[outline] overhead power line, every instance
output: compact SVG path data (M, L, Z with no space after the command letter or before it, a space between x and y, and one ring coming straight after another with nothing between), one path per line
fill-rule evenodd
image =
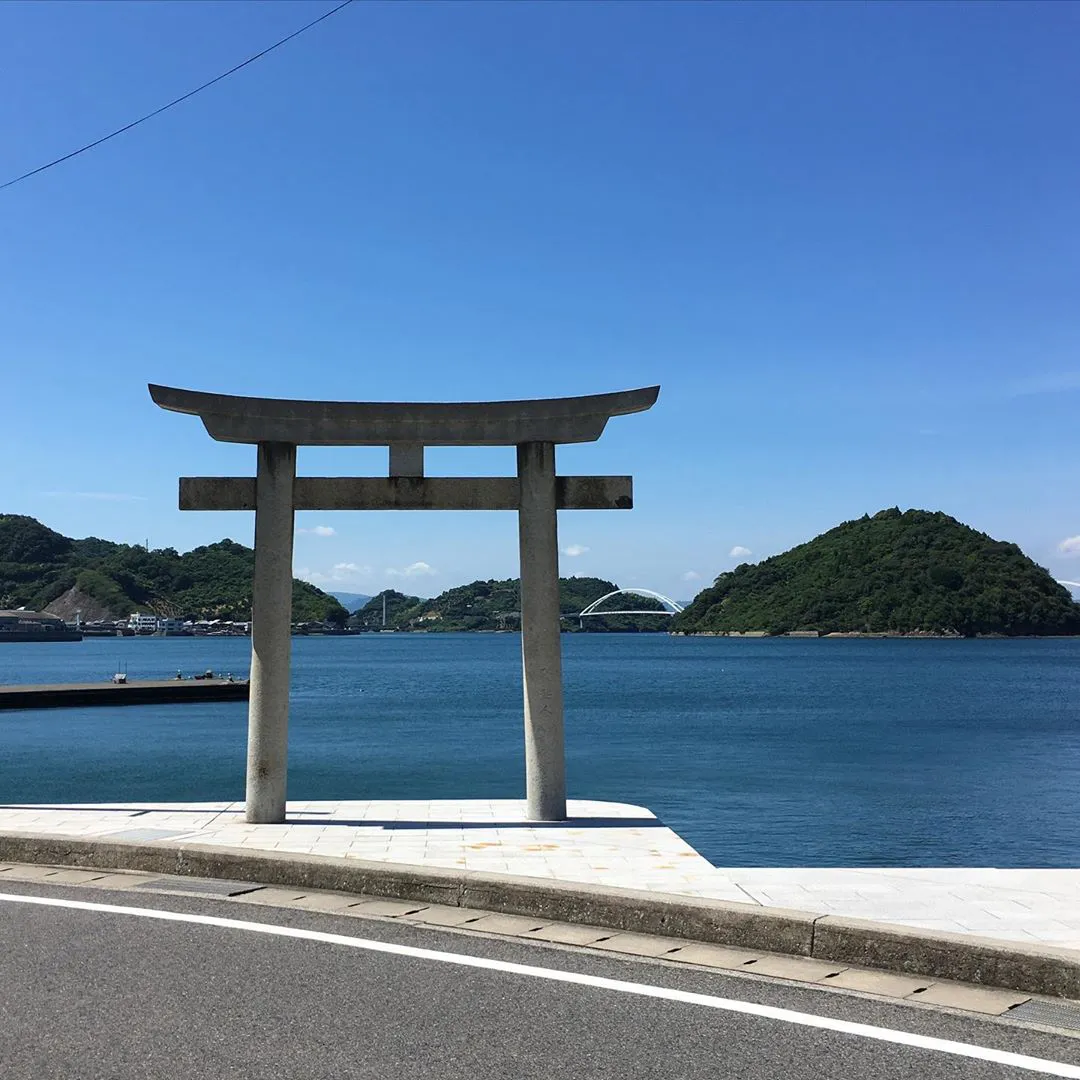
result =
M350 5L355 0L344 0L335 7L281 39L214 78L147 114L94 141L1 184L0 191L36 175L86 152L110 140L159 115L239 71L287 43Z

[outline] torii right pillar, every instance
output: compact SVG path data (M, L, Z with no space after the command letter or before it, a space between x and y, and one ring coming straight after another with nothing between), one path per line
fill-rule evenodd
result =
M518 445L521 641L522 647L527 815L530 820L555 821L566 819L566 794L562 679L555 450L552 442L531 442Z

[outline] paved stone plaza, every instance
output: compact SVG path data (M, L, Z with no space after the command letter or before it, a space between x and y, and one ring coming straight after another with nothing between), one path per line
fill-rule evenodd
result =
M0 807L0 832L223 846L491 872L687 895L891 922L927 929L1080 949L1080 870L910 869L716 868L644 808L625 804L570 800L568 821L550 824L526 821L523 800L290 802L285 824L246 824L243 803L57 805Z

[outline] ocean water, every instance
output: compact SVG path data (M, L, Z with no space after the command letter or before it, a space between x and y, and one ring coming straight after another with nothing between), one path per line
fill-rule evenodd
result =
M1080 640L763 640L591 634L563 636L569 794L646 805L717 865L1080 866ZM294 639L288 795L308 799L375 798L521 797L524 791L518 635L370 635ZM211 704L0 712L0 803L239 799L243 796L246 704ZM0 646L0 683L106 680L123 663L131 678L169 677L178 670L247 673L250 645L244 638L127 638Z

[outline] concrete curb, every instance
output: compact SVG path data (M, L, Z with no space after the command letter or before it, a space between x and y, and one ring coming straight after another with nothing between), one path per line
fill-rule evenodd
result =
M792 955L996 987L1045 996L1080 998L1080 951L1027 946L973 936L926 932L907 927L756 905L472 871L458 871L321 856L188 844L148 843L28 834L0 834L0 861L135 871L205 878L219 878L277 886L320 889L478 909Z

